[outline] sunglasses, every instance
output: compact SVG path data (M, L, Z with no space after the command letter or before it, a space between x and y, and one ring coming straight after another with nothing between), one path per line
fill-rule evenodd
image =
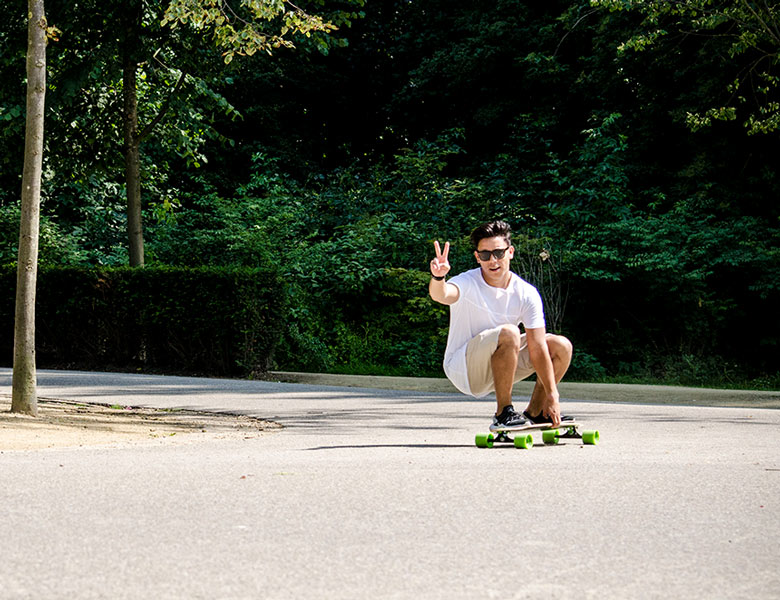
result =
M499 260L503 258L509 247L505 248L495 249L491 251L487 250L477 251L477 256L481 261L486 262L490 260L492 256Z

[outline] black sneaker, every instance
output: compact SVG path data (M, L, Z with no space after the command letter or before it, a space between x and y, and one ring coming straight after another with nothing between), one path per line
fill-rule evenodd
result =
M505 407L500 415L495 416L489 430L493 431L510 427L518 427L527 424L528 422L527 418L520 414L516 413L512 405L510 405Z
M541 413L535 417L531 416L528 411L524 411L523 415L529 423L534 424L551 424L553 419L545 416ZM574 421L574 417L566 415L561 415L561 423L563 424L568 421Z

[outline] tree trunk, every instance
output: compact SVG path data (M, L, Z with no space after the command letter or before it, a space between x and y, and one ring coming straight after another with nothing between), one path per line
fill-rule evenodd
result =
M141 202L140 167L140 148L141 140L138 129L138 117L136 89L138 64L136 57L140 24L140 3L131 3L126 26L126 37L123 50L123 119L126 191L127 197L127 216L129 255L130 267L144 267L144 247Z
M28 0L29 21L28 26L26 126L21 205L22 203L17 274L13 375L11 412L26 413L34 416L38 415L35 346L35 311L39 234L40 202L46 82L46 60L47 26L43 0Z

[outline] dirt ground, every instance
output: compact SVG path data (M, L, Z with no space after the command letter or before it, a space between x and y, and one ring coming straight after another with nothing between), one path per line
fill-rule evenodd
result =
M31 417L10 412L11 398L0 396L0 452L54 448L104 446L123 446L129 444L176 444L218 439L251 439L281 428L280 425L251 417L176 410L163 410L135 407L90 405L47 399L38 399L39 417Z

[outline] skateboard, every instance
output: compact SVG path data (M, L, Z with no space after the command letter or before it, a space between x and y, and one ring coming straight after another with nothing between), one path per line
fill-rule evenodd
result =
M526 449L533 446L533 437L530 431L541 431L544 444L557 444L559 440L567 438L581 439L584 445L596 445L601 437L597 430L587 430L579 431L580 424L575 421L565 421L555 428L550 424L529 424L499 429L487 434L477 434L475 440L476 446L482 448L492 448L495 443L511 443L517 448ZM512 438L509 433L514 434Z

